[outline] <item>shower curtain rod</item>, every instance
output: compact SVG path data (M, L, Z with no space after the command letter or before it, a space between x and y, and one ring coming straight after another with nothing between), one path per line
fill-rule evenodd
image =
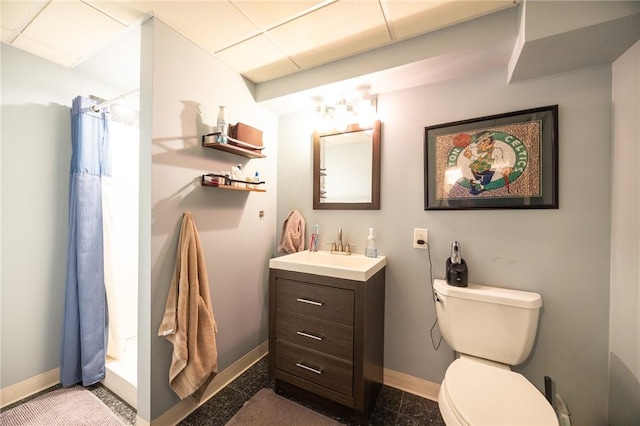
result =
M91 108L94 112L98 112L103 108L108 106L122 99L125 99L130 96L139 92L140 90L141 89L136 89L112 99L93 106Z

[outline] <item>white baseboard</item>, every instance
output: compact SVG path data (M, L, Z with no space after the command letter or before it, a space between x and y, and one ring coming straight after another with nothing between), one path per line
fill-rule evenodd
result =
M139 416L136 416L136 426L150 426L150 423L146 420Z
M437 402L440 385L435 383L399 372L385 368L383 372L383 381L385 385L404 391L432 400Z
M263 357L268 353L268 341L265 341L257 347L220 373L211 382L204 394L199 404L189 399L182 400L150 423L145 420L138 417L137 426L145 426L149 425L156 426L171 426L176 425L222 389Z
M4 407L38 392L53 386L60 382L60 372L59 367L46 372L2 389L0 389L0 407Z
M60 369L56 368L0 390L0 406L4 407L50 387L54 386L60 383ZM133 407L136 408L137 398L137 389L129 383L108 371L106 377L101 383L122 398Z
M137 387L127 381L107 368L105 378L100 382L106 387L125 401L135 409L137 409Z

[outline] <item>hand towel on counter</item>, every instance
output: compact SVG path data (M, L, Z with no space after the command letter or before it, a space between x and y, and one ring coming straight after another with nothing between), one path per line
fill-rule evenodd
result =
M278 246L278 251L288 253L292 253L304 250L305 240L305 221L300 212L296 210L292 210L288 215L283 224L281 240Z
M199 401L207 386L217 373L217 355L216 338L217 328L211 305L207 270L200 240L190 212L184 212L178 246L175 270L170 287L162 322L159 328L158 335L167 339L173 344L172 361L169 370L169 384L173 391L182 399L192 396Z

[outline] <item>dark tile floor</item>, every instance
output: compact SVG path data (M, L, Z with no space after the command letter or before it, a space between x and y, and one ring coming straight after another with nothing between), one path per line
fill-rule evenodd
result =
M263 388L275 388L275 383L268 377L268 356L266 356L215 395L194 412L182 421L178 426L224 426L242 406L254 395ZM370 425L379 426L401 426L444 425L436 402L387 386L383 386L370 420ZM343 419L323 413L347 425L352 424Z
M275 388L274 381L268 377L268 354L211 398L181 422L178 426L224 426L243 405L262 388ZM369 424L375 426L409 426L444 425L436 402L387 386L383 386L370 420ZM87 388L115 412L118 417L127 425L135 425L136 411L100 383ZM36 394L3 408L3 412L43 393L60 388L59 385ZM353 425L345 420L327 413L323 413L347 425Z

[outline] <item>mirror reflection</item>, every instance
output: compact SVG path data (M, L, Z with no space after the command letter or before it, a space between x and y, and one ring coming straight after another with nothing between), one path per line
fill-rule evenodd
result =
M320 136L320 202L372 202L372 189L371 185L372 175L372 129L360 131L333 135Z
M380 121L376 121L371 127L364 128L354 124L347 127L346 131L314 132L314 209L380 209Z

